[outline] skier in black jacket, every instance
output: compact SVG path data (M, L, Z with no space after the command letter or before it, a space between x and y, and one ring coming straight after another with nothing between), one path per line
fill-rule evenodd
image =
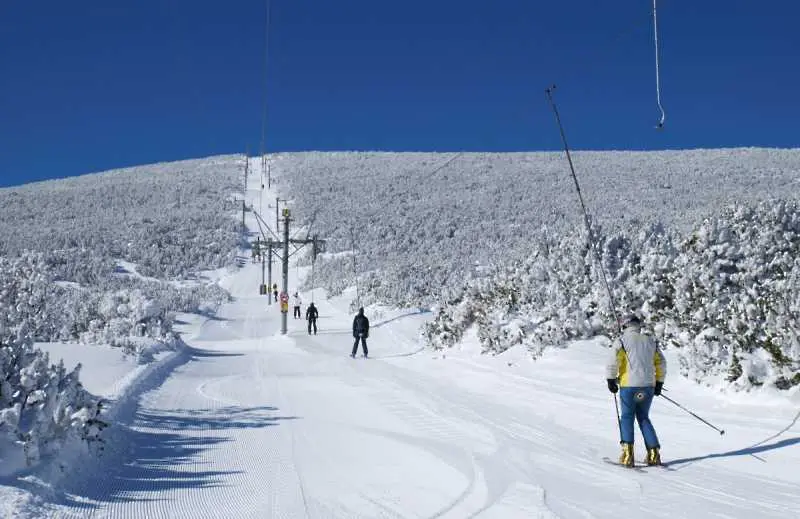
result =
M317 328L316 321L318 316L318 312L313 302L311 302L306 312L306 318L308 322L308 333L311 334L312 332L312 325L313 327L313 332L316 336L317 332Z
M364 309L362 306L353 320L353 335L355 339L354 345L352 350L351 357L355 357L360 339L363 351L363 355L366 359L368 352L366 340L369 334L369 320L364 314Z

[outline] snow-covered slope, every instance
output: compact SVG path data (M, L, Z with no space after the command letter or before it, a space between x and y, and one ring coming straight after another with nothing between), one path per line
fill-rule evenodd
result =
M760 517L795 517L800 511L795 489L798 483L797 402L774 392L732 395L712 392L678 375L679 356L669 350L668 396L726 432L723 437L682 409L658 398L651 413L661 440L666 467L627 471L602 461L617 454L618 438L614 401L603 382L606 338L575 342L564 349L546 349L535 362L525 348L513 347L494 357L482 356L476 328L468 329L456 347L439 352L425 349L418 336L419 327L432 318L428 312L366 304L373 328L369 340L371 359L350 359L353 287L346 281L332 294L318 288L300 294L320 307L319 334L309 336L302 321L289 320L289 336L279 335L280 313L257 293L262 274L260 265L250 263L241 248L238 269L218 273L220 285L234 296L217 314L175 325L186 344L117 396L103 456L74 459L59 479L41 469L0 480L0 513L10 517L455 517ZM275 210L266 204L289 191L262 192L256 181L247 193L249 203L266 215ZM290 292L312 274L306 265L290 268ZM364 242L358 247L356 268L378 269L375 263L362 268ZM295 198L297 224L311 223ZM406 262L405 255L388 255L389 261ZM247 214L249 228L256 228L253 213ZM327 221L318 213L313 229ZM429 261L442 259L432 248Z
M357 265L366 298L411 303L431 303L479 269L530 256L531 243L544 226L557 234L584 224L564 153L401 153L312 152L278 154L272 158L272 171L279 193L290 200L300 221L313 222L312 231L328 239L329 253L358 249ZM575 152L574 161L587 205L595 222L610 231L660 221L670 229L685 233L727 205L800 194L800 150L743 148L737 149L643 152ZM348 256L318 265L316 280L335 292L353 284L353 263Z
M639 311L665 344L682 349L682 372L703 383L746 389L764 386L788 389L800 384L799 310L800 272L796 251L800 249L800 209L796 203L799 194L800 150L746 149L651 152L576 152L575 161L603 259L602 274L586 239L582 215L563 153L478 154L328 153L284 154L273 158L275 175L296 207L296 214L329 242L328 251L315 266L315 280L334 293L359 281L360 301L401 305L436 305L437 316L425 333L432 347L445 347L458 342L469 327L475 325L483 348L494 353L521 343L533 352L577 338L613 333L616 327L611 301L604 290L601 274L610 275L615 311Z
M15 483L4 503L12 517L107 518L175 517L446 518L559 518L680 517L786 518L800 513L795 491L800 479L795 467L799 460L796 407L781 398L721 397L674 375L667 380L668 396L727 432L723 436L663 399L655 403L652 416L661 439L666 467L632 471L604 463L603 457L616 457L618 446L614 401L603 383L604 340L577 342L567 349L549 350L535 362L516 348L495 357L479 356L476 338L468 336L459 347L444 354L420 349L416 331L429 314L367 307L373 325L369 340L371 359L349 359L352 289L330 299L317 289L314 300L320 309L319 333L309 336L302 320L289 319L289 335L280 336L280 313L258 293L261 265L245 263L238 272L221 281L235 297L215 318L183 326L187 349L121 410L105 455L73 470L47 494L26 501L36 482ZM296 286L306 270L291 268L290 289Z

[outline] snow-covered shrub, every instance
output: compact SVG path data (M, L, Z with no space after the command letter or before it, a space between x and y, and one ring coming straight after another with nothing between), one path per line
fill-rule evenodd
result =
M36 341L75 340L87 342L104 342L123 347L132 354L139 354L142 337L167 344L173 344L172 322L174 313L215 307L228 297L219 286L198 280L197 272L232 264L234 250L241 237L236 226L229 194L239 185L243 157L233 156L155 165L0 189L0 256L29 258L14 266L19 270L13 283L43 282L46 286L33 300L15 312L18 324L24 321Z
M433 307L435 317L422 333L433 347L446 347L458 342L467 329L473 327L486 352L500 352L514 344L524 344L535 354L544 347L598 334L615 335L617 326L606 288L607 282L618 312L640 311L664 345L681 348L684 358L680 372L693 379L745 388L763 384L784 388L798 384L797 277L793 239L794 202L768 202L778 193L788 198L800 196L798 150L740 149L661 152L577 152L574 158L581 175L589 211L601 217L593 225L594 239L588 241L561 153L492 154L356 153L316 153L282 154L271 158L282 194L294 199L294 217L313 221L313 231L328 240L327 251L315 263L314 284L322 284L333 296L358 282L360 302ZM589 243L598 245L601 271ZM760 215L745 225L747 210Z
M25 299L17 300L7 318L12 323L25 326L33 340L45 342L56 341L77 341L89 343L106 343L124 348L128 354L139 355L153 343L174 346L176 337L172 329L175 312L197 312L202 309L215 308L230 297L219 286L211 284L185 283L179 285L147 278L124 276L107 276L96 281L97 285L85 286L55 281L51 264L42 253L26 253L15 259L0 258L0 297L11 297L31 287L36 287Z
M310 232L327 240L327 252L316 260L314 282L336 295L359 279L361 301L376 300L391 304L429 307L446 298L450 286L458 287L474 274L476 266L501 268L512 260L524 257L534 246L532 240L544 225L557 235L583 226L573 187L562 153L430 153L308 152L270 155L275 184L282 196L292 200L293 215L299 225L311 225ZM765 199L780 193L784 196L800 196L797 173L800 169L800 150L746 149L648 152L575 152L573 156L589 208L607 233L648 226L661 221L670 232L687 233L701 218L734 201L740 203Z
M488 277L469 281L458 295L445 301L423 333L432 347L452 346L470 326L477 325L480 340L486 352L500 352L516 344L525 344L535 355L545 346L562 344L570 339L598 334L615 335L616 327L606 288L606 280L617 305L617 312L639 311L664 345L680 348L682 374L703 383L732 383L737 389L769 384L784 390L800 383L800 345L798 341L800 300L800 203L774 200L749 207L737 206L712 219L707 219L683 241L652 224L628 237L618 231L606 237L596 226L594 236L604 269L600 271L583 233L576 231L554 241L540 234L529 258L512 268L499 269Z
M241 238L233 212L231 194L239 188L244 157L238 156L218 157L138 167L0 189L0 256L18 256L25 250L47 252L56 279L86 286L95 285L113 269L116 261L122 259L137 265L140 274L161 279L182 278L199 271L220 268L233 262L233 252Z
M42 459L56 454L67 444L79 442L90 444L100 442L99 432L106 426L99 418L101 402L84 390L79 381L80 366L69 372L61 364L51 365L47 354L32 347L34 332L43 314L39 311L46 296L47 280L36 270L44 264L38 256L27 255L13 262L0 258L0 441L1 473L8 474L24 467L34 465Z
M796 336L800 328L798 297L800 274L800 203L778 200L751 206L731 207L717 217L706 219L682 244L672 277L674 288L674 307L665 313L675 324L665 338L680 344L680 332L686 331L696 338L690 343L691 358L697 358L698 362L688 362L683 371L696 380L711 377L724 378L738 386L745 387L771 384L784 389L800 383L800 358Z

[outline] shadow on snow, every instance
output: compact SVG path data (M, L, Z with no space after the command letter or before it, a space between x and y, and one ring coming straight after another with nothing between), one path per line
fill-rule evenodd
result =
M201 349L194 347L188 347L187 353L191 356L192 360L203 358L224 357L237 357L244 356L244 353L235 352L217 351L213 350Z
M800 443L800 437L795 437L768 444L763 444L726 452L710 454L702 456L672 460L664 463L666 467L684 464L689 464L698 461L709 459L751 455L764 462L764 460L755 456L757 453L784 448Z
M275 425L277 421L298 419L293 416L268 416L269 412L278 410L274 407L265 406L245 408L233 406L211 409L167 410L160 410L156 413L147 411L137 412L136 425L142 427L166 430L213 430L251 428L260 428Z
M214 409L174 410L163 411L145 409L135 413L135 427L120 425L113 426L112 440L98 458L75 472L85 472L71 474L61 486L64 504L83 510L99 508L105 503L162 500L159 494L178 489L198 489L224 486L228 476L241 473L237 470L213 470L213 458L204 456L206 451L234 439L217 433L226 429L259 428L278 425L280 421L297 417L274 416L275 407L267 406L244 408L232 406Z

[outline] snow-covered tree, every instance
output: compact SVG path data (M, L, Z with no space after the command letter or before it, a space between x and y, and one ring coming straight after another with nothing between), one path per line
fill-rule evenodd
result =
M13 262L0 258L0 455L3 459L3 472L7 473L25 466L31 466L48 456L58 453L63 446L69 443L95 444L101 440L99 434L106 424L99 418L101 402L84 390L79 381L80 366L68 372L62 363L51 365L47 354L33 347L34 330L41 325L41 308L46 297L48 282L39 271L43 264L39 256L26 255Z

